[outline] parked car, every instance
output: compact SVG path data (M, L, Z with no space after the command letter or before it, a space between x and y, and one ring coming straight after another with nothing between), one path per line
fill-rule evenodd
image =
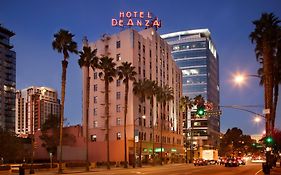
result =
M225 163L225 167L238 167L239 165L239 163L236 158L228 158Z
M194 166L203 166L208 164L209 163L205 160L200 158L201 159L198 159L194 160Z

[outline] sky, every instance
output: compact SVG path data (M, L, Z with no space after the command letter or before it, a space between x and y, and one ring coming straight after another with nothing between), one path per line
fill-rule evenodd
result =
M251 76L243 86L238 86L233 83L232 77L235 72L243 72L247 74L255 74L260 66L255 57L254 46L249 39L249 35L254 29L253 20L259 19L262 13L271 12L281 19L281 0L198 0L194 1L186 0L98 0L50 0L46 1L40 0L1 0L0 7L0 24L16 33L11 41L17 54L17 60L16 85L18 90L31 86L46 86L56 89L60 95L61 75L61 65L62 55L53 50L51 45L54 33L58 32L61 28L66 29L75 35L74 39L78 44L78 49L82 49L82 39L85 35L90 42L97 41L104 33L111 34L120 32L120 28L111 26L111 19L118 17L120 11L150 11L162 21L162 27L157 31L161 34L185 30L204 28L209 28L220 59L220 105L259 105L259 107L248 109L261 114L263 109L263 87L259 86L259 80ZM77 62L78 56L71 54L67 74L65 112L66 124L80 124L82 119L82 74ZM222 108L221 125L221 131L225 132L228 128L237 127L243 130L244 134L261 134L264 129L264 123L254 124L253 119L253 114L228 108ZM278 105L276 127L281 128L281 106L280 99Z

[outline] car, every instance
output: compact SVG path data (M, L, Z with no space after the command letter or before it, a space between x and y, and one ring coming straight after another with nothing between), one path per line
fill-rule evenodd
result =
M205 160L200 158L195 160L194 161L194 166L203 166L208 164L209 163Z
M238 167L239 165L239 163L236 158L228 158L225 163L225 167Z
M215 160L208 160L208 164L213 165L217 164L217 161Z
M240 166L241 165L245 165L246 163L246 161L245 160L241 158L237 158L237 160Z

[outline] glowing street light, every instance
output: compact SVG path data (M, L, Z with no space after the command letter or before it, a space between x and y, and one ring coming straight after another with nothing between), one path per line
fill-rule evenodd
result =
M236 84L241 85L245 83L248 77L259 77L257 78L261 77L259 75L249 74L239 73L235 73L233 76L233 80L235 83Z
M260 116L256 116L254 119L255 124L256 123L260 123L261 121L261 117Z

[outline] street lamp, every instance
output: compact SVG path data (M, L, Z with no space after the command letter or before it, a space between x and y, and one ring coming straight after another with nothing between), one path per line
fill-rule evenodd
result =
M264 75L263 79L264 81L264 111L265 117L264 115L265 121L265 123L266 137L270 137L272 133L271 134L273 127L272 129L270 118L270 110L272 107L269 99L270 91L272 91L273 90L269 88L268 83L269 85L269 79L268 81L269 75L265 74ZM261 76L257 75L247 75L241 76L244 74L237 74L235 80L238 80L235 82L242 82L242 80L245 80L241 77L256 77L261 78ZM263 170L265 167L265 169L269 167L270 151L267 151L270 149L267 149L266 154L266 164L267 165L263 166Z
M136 146L135 142L136 142L135 130L136 126L135 128L135 123L138 119L140 121L141 129L142 127L142 119L145 119L146 117L144 114L143 116L136 118L133 123L134 133L133 132L134 137L134 141L133 145L134 149L134 157L133 168L135 168L136 164ZM138 140L139 138L140 144L140 149L139 162L140 160L139 164L140 168L142 166L141 163L141 143L142 145L141 140L141 139L139 136ZM140 136L140 134L138 135Z
M259 75L251 74L237 73L233 75L233 79L236 84L240 85L244 84L248 77L255 77L260 78L260 77Z

